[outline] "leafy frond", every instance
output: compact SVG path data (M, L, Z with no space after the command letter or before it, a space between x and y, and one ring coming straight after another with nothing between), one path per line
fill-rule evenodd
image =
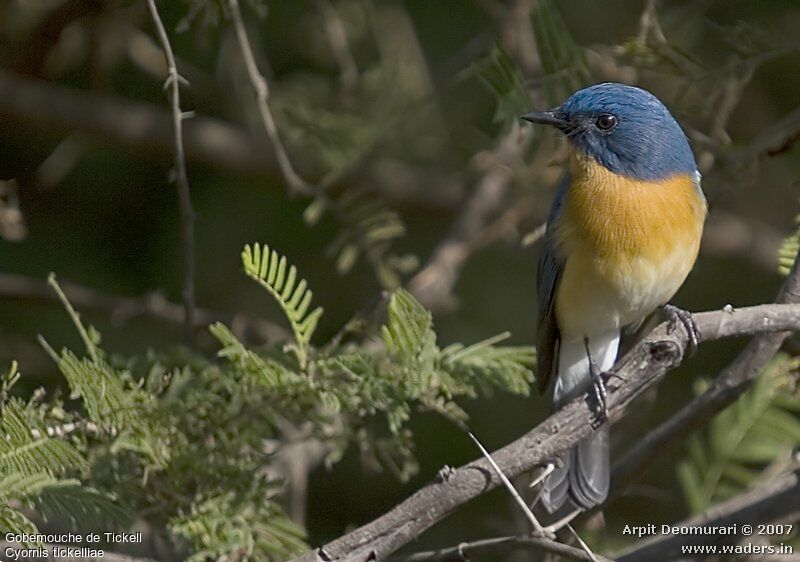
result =
M6 533L23 534L35 534L38 530L34 523L18 511L4 505L0 505L0 532Z
M496 101L496 107L493 119L495 123L502 123L507 126L517 123L520 115L530 110L530 97L526 91L522 72L517 64L511 58L506 50L497 42L487 56L477 61L471 65L469 72L477 76L495 97Z
M187 560L194 562L199 562L210 559L273 560L285 560L301 553L308 548L304 540L304 532L285 515L276 503L262 495L254 502L246 501L252 499L236 497L232 494L221 494L201 501L193 506L191 513L174 518L169 524L172 532L185 538L192 546L193 554Z
M702 435L695 435L690 438L686 457L678 464L677 471L688 504L693 512L702 511L715 502L732 496L758 481L765 467L787 459L792 448L800 439L800 397L792 394L793 374L800 362L785 355L777 355L754 382L753 386L732 405L716 416Z
M169 455L164 436L166 428L160 428L159 424L148 413L152 414L156 408L154 397L145 391L131 379L129 374L115 369L101 357L97 359L79 358L68 350L63 350L58 360L58 367L69 384L72 398L81 398L90 420L108 435L114 437L114 446L121 450L135 450L147 455L156 467L163 465Z
M6 503L10 500L30 500L34 498L49 486L57 482L56 478L46 472L27 473L19 471L5 473L0 480L0 503Z
M0 423L0 476L14 473L32 475L43 473L54 475L70 470L84 472L89 469L86 460L74 447L64 440L48 437L46 428L25 403L15 397L5 403Z
M404 359L412 359L419 355L422 349L435 345L436 337L432 327L432 318L430 313L404 289L399 289L392 295L388 307L388 324L382 327L383 338L390 352L395 353Z
M519 395L528 395L530 386L533 381L533 367L535 363L534 349L529 346L507 346L499 347L494 345L509 337L507 332L466 347L456 344L449 346L442 351L440 363L440 370L448 374L455 380L469 381L483 388L486 393L493 386Z
M548 103L552 106L557 105L571 93L587 85L591 78L585 59L584 51L575 42L553 0L539 0L531 10L531 21L538 54L545 74L542 80L542 86Z
M209 328L211 332L223 346L218 355L225 358L235 364L238 372L245 376L238 381L247 389L254 391L258 388L261 392L274 393L285 397L303 392L309 388L310 380L305 374L295 372L287 366L270 357L259 354L245 347L224 324L216 323Z
M299 279L295 266L288 265L285 257L270 249L268 245L261 246L256 242L253 246L246 245L242 253L242 259L245 273L260 284L274 297L285 313L291 325L295 340L294 350L302 369L307 363L310 341L319 319L323 312L321 306L309 311L313 294L304 279Z
M779 249L778 262L778 268L780 273L787 276L800 250L800 215L794 220L799 225L797 230L783 241L781 248Z
M326 202L319 198L311 202L304 212L304 219L309 224L315 224L327 209L345 226L326 248L327 254L335 260L337 270L340 275L348 274L361 258L366 257L370 262L382 286L387 289L394 289L400 285L400 275L414 270L418 264L416 258L409 256L388 255L387 251L390 244L405 235L406 227L399 215L381 202L360 189L353 188L346 191L336 199Z
M45 519L61 522L69 522L77 528L82 527L107 528L113 525L125 526L131 523L134 515L131 511L118 505L113 498L90 488L83 486L76 480L61 480L48 485L37 495L32 503Z

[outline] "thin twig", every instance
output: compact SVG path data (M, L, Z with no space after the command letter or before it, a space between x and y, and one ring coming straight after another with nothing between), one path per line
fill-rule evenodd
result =
M508 478L489 453L471 431L468 435L488 461L499 477L504 485L520 508L530 523L533 528L534 536L541 537L546 537L543 528L528 506Z
M97 363L99 358L96 345L94 341L90 336L80 319L80 314L75 310L70 302L57 282L55 274L51 272L48 278L48 283L53 289L67 311L80 336L83 341L89 355L93 362Z
M343 23L330 0L317 0L317 6L321 14L326 32L333 54L340 69L341 94L346 97L350 95L358 79L358 69L347 39L347 33Z
M182 299L184 307L184 333L186 341L191 344L194 339L195 317L195 299L194 226L195 216L191 201L190 188L186 167L182 124L185 116L180 107L180 83L188 84L178 72L173 52L165 29L160 17L154 0L147 0L149 9L165 54L168 72L164 87L170 91L175 150L174 159L174 171L179 201L183 266L183 276Z
M259 71L242 16L238 0L228 0L228 5L232 17L233 25L240 51L242 55L250 82L255 91L258 111L276 157L281 172L291 191L297 194L311 197L319 195L319 190L307 182L295 171L278 131L273 115L269 106L270 89L266 79Z
M524 236L521 241L521 245L524 247L528 247L533 245L543 238L546 232L547 224L542 224Z
M481 458L449 472L447 478L431 483L379 518L297 559L302 562L336 559L366 561L370 556L385 557L412 540L470 500L486 493L502 483L486 459ZM579 397L562 408L525 435L508 445L492 453L492 457L505 474L512 478L543 465L593 432L596 419L594 410L585 398ZM663 322L628 353L617 365L608 385L608 408L612 420L624 415L627 406L638 396L664 377L668 371L680 364L687 342L685 330L680 328L670 331ZM702 342L763 332L781 332L787 330L800 330L800 305L769 305L694 314Z
M331 176L321 184L310 183L301 177L294 168L282 140L269 104L270 88L266 77L259 71L243 19L238 0L228 0L228 5L231 15L239 49L242 55L249 80L255 92L257 108L283 177L289 188L290 193L314 198L323 204L337 220L354 232L355 242L372 267L379 279L384 269L380 254L381 250L369 240L365 233L359 226L350 224L352 220L347 213L347 209L326 191L332 181Z
M473 557L495 558L502 553L520 550L555 554L570 560L587 561L592 560L586 552L568 545L543 538L523 536L508 536L465 542L454 546L433 551L420 552L401 558L406 562L441 562L457 560L468 560ZM596 556L596 560L603 562L610 562L607 558Z
M577 541L581 548L589 557L593 562L601 562L601 557L603 561L604 560L608 560L595 554L589 547L586 543L575 530L571 524L567 523L565 526L576 541Z

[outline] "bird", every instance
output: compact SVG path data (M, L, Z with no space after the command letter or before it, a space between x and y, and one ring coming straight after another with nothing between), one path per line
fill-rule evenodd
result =
M600 83L579 90L553 110L529 112L521 117L528 122L555 127L567 137L568 167L550 209L538 267L537 376L540 392L550 391L555 410L579 396L593 397L602 423L609 421L605 401L605 381L618 356L621 336L635 332L658 308L668 316L671 329L680 321L689 334L690 348L697 348L697 330L690 313L669 303L686 279L697 259L707 208L700 175L686 134L664 104L646 89L615 83ZM610 483L609 424L604 423L566 453L544 482L540 499L548 513L555 513L564 506L576 511L592 509L607 499Z

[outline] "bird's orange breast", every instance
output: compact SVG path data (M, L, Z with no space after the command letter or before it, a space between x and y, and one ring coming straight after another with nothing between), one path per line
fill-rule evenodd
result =
M556 310L560 328L581 337L596 330L614 328L637 321L671 298L686 278L697 256L707 205L693 177L681 174L662 181L642 181L616 175L587 156L574 153L571 157L571 184L565 197L562 215L556 226L557 241L566 261L557 295Z

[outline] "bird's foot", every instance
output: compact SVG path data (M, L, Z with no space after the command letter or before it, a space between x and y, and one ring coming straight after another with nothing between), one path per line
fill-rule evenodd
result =
M694 355L697 350L699 341L699 329L691 313L691 312L670 304L667 304L662 307L667 317L668 321L667 327L668 333L672 333L679 322L683 325L687 333L688 341L686 349L686 354L690 357Z
M588 359L591 384L596 411L598 418L601 423L607 421L609 417L606 384L610 377L610 373L602 371L598 368L592 357L589 347L588 338L584 338L584 342Z

